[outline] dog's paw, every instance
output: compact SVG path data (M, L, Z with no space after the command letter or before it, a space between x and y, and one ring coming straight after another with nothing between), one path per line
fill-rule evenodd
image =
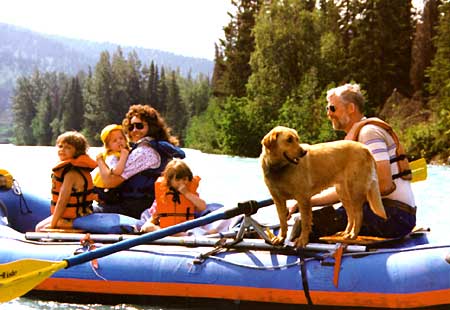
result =
M343 234L339 235L343 238L341 239L348 240L353 240L357 238L357 235L355 233L349 232L343 231L345 232L340 232Z
M286 237L278 236L274 236L276 237L272 237L271 240L272 245L280 245L284 244L285 238Z
M309 240L308 235L301 234L300 237L297 238L294 243L296 249L297 248L303 248L308 244Z
M346 233L345 231L341 231L336 233L333 235L339 237L343 237L347 234Z

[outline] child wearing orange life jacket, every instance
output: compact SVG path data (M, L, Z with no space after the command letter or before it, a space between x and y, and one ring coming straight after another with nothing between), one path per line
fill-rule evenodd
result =
M95 197L93 190L93 183L90 173L97 165L95 161L86 154L88 146L86 138L80 133L73 131L62 133L56 140L57 153L60 161L52 170L52 197L50 209L51 215L36 225L36 231L41 231L50 228L70 229L73 228L73 220L93 213L92 203Z
M194 218L195 214L198 214L206 209L206 202L198 196L197 189L201 178L197 176L193 176L192 172L186 163L179 159L172 159L167 165L161 177L159 177L155 184L155 200L151 208L144 211L141 216L141 221L136 225L140 232L148 232L174 225Z
M124 169L129 153L129 149L126 136L121 125L111 124L102 129L100 137L104 145L104 152L97 155L97 162L100 156L109 168L109 173L116 175L121 175ZM100 172L101 171L96 171L94 178L94 185L98 194L102 200L102 194L105 188Z

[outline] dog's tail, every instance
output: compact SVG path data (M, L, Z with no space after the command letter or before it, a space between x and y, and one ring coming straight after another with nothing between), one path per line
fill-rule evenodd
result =
M372 179L367 195L367 199L369 203L371 210L377 215L384 219L387 219L387 215L386 215L384 207L382 203L381 196L378 183L378 180L375 169L373 169L373 175Z

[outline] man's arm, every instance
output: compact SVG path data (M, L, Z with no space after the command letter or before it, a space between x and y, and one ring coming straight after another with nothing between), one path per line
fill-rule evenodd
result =
M395 190L395 184L392 180L392 175L390 165L391 165L389 160L383 160L381 161L376 161L376 165L379 185L380 192L382 196L388 195L389 194Z

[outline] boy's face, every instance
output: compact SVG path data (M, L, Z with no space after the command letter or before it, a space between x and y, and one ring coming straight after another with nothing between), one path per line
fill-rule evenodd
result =
M120 150L126 147L126 143L127 143L123 133L119 130L113 130L109 135L107 145L108 149L109 149L116 152L120 152Z
M68 160L73 158L76 152L76 150L74 146L69 144L65 142L60 142L56 144L58 155L58 156L61 161Z

